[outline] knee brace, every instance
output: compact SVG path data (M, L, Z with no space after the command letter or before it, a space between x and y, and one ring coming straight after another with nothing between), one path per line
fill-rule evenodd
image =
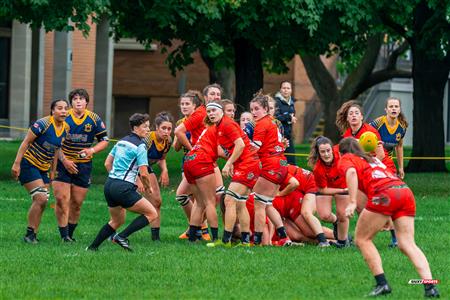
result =
M236 201L244 202L246 201L248 197L247 196L243 196L230 190L226 190L225 194L231 197Z
M178 195L177 194L176 199L182 207L186 206L189 203L190 199L188 195L182 194L184 195Z
M254 197L255 201L258 201L266 205L271 205L273 200L273 197L271 197L255 193L254 192Z
M219 195L225 193L225 188L224 186L220 186L216 188L216 195Z
M47 188L45 187L36 187L30 191L30 195L32 199L33 200L35 196L40 195L46 196L45 197L45 201L47 201L50 195L50 194Z

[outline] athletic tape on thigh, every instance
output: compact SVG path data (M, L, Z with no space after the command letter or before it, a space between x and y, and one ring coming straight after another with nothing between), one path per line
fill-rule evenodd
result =
M274 197L271 197L255 193L254 192L254 196L255 200L263 203L267 205L268 205L272 204L273 198Z
M216 196L217 194L221 194L225 193L225 188L224 186L220 186L216 188Z
M184 207L185 206L189 203L190 200L188 195L182 194L184 195L178 195L176 196L176 200L178 201L180 205Z
M47 188L43 187L37 187L35 188L30 191L30 195L32 198L36 195L41 194L45 194L48 200L49 196L49 190L48 192Z
M229 190L226 190L225 194L233 198L237 201L245 202L246 201L248 197L247 196L243 196L228 189Z

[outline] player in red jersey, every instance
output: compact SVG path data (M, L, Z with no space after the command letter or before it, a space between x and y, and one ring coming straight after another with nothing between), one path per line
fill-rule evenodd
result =
M378 159L365 154L357 141L347 137L339 143L339 149L342 155L339 165L340 172L345 176L349 191L350 203L345 210L348 217L353 217L357 204L357 194L358 188L367 195L368 201L365 208L361 213L358 219L355 230L356 244L360 250L368 266L375 278L377 286L368 296L375 296L391 293L391 289L386 280L382 266L381 258L373 242L373 238L389 219L393 219L398 238L398 245L400 249L411 261L422 279L433 279L427 259L414 240L414 219L416 211L414 196L412 192L403 181L396 176ZM425 297L439 297L439 292L433 284L425 284Z
M345 209L348 204L349 199L347 190L345 180L340 174L338 170L338 165L340 158L339 150L337 145L333 146L331 140L324 136L320 136L313 140L308 161L309 166L313 168L313 172L315 180L319 193L317 196L317 211L321 220L328 221L333 223L334 233L335 237L338 241L336 245L339 247L345 246L350 244L348 237L349 220L345 215ZM336 202L336 212L337 216L332 213L332 199L334 198Z
M222 169L222 175L226 177L231 177L231 182L227 190L224 201L226 209L224 219L224 230L223 239L206 245L210 247L219 246L231 246L231 241L234 225L238 216L241 229L241 244L244 246L250 246L249 215L245 205L249 193L255 184L260 171L258 155L256 149L250 145L250 141L247 136L235 121L224 115L224 108L220 102L216 101L207 104L206 108L208 117L205 122L211 122L216 127L217 133L217 142L227 158L227 162Z
M255 200L255 230L254 241L256 245L260 244L266 215L266 211L271 220L275 225L281 243L290 246L291 242L288 238L279 213L275 210L271 204L279 189L279 185L283 182L287 175L287 162L284 156L284 145L282 141L282 136L272 116L268 115L269 104L268 106L269 96L259 93L250 101L250 109L256 122L253 138L253 145L258 148L258 153L262 167L260 175L253 189Z
M218 157L217 135L215 126L209 126L204 131L192 149L186 155L184 165L184 174L186 179L190 185L191 189L196 200L193 206L190 217L189 237L189 241L193 242L197 240L203 219L203 213L206 212L206 216L212 232L213 240L217 240L218 226L218 222L216 210L216 189L215 163Z

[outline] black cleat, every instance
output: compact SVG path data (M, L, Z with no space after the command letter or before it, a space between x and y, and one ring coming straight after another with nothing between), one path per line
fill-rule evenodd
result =
M25 243L34 244L38 244L39 240L37 238L35 233L27 235L23 237L23 239Z
M366 296L371 297L376 297L381 295L385 295L391 293L391 291L392 291L390 287L387 283L383 285L378 285Z
M122 237L118 234L117 234L112 238L112 242L117 244L123 248L124 249L131 252L132 250L129 245L129 242L127 238L124 238Z
M67 237L62 238L62 242L65 243L71 243L75 242L75 240L67 236Z
M429 298L439 298L440 296L438 289L434 286L429 289L425 289L424 297Z
M95 247L90 246L86 247L87 248L84 250L89 251L95 252L99 250L98 247Z

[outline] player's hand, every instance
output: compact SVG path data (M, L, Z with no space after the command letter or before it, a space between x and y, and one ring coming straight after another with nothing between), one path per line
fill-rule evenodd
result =
M345 214L348 218L352 218L354 215L354 214L356 207L356 203L351 202L353 203L348 204L345 210Z
M149 187L145 188L145 192L148 194L152 194L153 192L153 188L152 190L151 186L147 186Z
M162 171L160 175L159 181L162 187L167 187L169 184L169 175L167 170L163 171Z
M142 194L143 192L144 194L146 190L144 186L140 180L137 180L136 183L137 187L137 191Z
M233 165L227 162L223 168L222 171L222 175L226 177L231 177L233 174Z
M405 173L404 174L404 169L403 168L399 168L398 172L398 176L402 179L404 179Z
M82 158L92 158L95 152L96 151L92 148L86 148L78 152L79 157Z
M16 180L18 180L18 178L20 174L20 163L16 162L15 161L11 169L11 171L12 177Z
M297 122L297 118L293 115L295 114L291 114L291 123L294 124Z
M65 159L63 162L63 164L67 171L71 174L78 174L78 170L76 164L72 161L68 159Z

